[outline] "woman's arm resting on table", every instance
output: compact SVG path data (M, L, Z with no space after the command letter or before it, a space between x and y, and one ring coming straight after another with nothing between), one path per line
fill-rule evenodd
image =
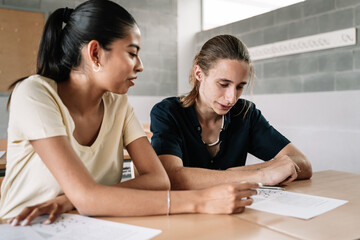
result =
M66 137L63 136L31 141L36 151L57 180L69 199L81 214L95 216L137 216L166 214L168 210L167 191L158 191L141 190L100 185L93 180L85 167L72 148ZM207 213L224 213L241 212L245 206L250 205L252 201L249 197L257 193L252 189L259 186L254 183L243 183L239 184L230 184L197 191L179 191L171 192L171 200L170 213L192 213L196 212Z
M215 186L201 190L189 191L173 191L169 193L170 201L171 205L167 205L167 191L155 191L153 197L160 198L160 201L166 202L166 212L162 212L162 208L159 213L155 214L166 214L169 210L168 214L187 213L225 214L240 213L244 211L246 206L252 205L253 199L250 197L257 194L256 188L261 187L256 183L250 183L245 182L237 184L228 184ZM30 216L25 210L27 209L34 210L31 208L26 208L23 213L16 217L16 222L12 221L14 226L19 225L21 221L25 219L22 223L23 226L28 225L38 216L44 213L50 212L44 207L42 213L40 209ZM53 216L44 222L45 224L49 224L55 221L56 217L63 212L56 212ZM61 195L56 199L66 198L66 195ZM144 194L137 196L143 198ZM146 193L151 191L142 191ZM118 204L122 204L120 200ZM54 207L51 209L59 209ZM145 207L152 207L148 205Z
M116 184L115 186L122 187L153 190L166 190L170 189L170 182L166 173L158 158L146 137L142 137L132 142L127 146L129 152L139 171L140 175L135 179ZM61 195L46 202L25 208L15 219L17 219L16 223L23 221L23 225L29 224L38 216L44 214L49 214L49 216L45 223L50 223L54 222L59 214L70 211L75 207L65 195ZM27 222L22 220L27 219ZM141 148L141 151L137 150Z
M142 137L134 141L127 145L127 149L136 168L139 174L136 178L117 184L117 186L131 188L149 190L170 190L170 182L166 172L154 150L146 137Z
M151 191L145 192L133 189L113 187L100 185L95 182L81 161L73 150L66 136L60 136L32 141L32 145L50 171L59 183L66 195L80 213L87 215L106 215L110 216L133 215L142 215L159 214L159 208L162 203L155 198L146 197L146 194L150 196L156 193ZM144 198L138 197L144 192ZM153 205L155 207L148 207Z

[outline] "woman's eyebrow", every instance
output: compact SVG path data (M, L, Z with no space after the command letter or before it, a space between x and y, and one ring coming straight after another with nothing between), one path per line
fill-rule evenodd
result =
M129 44L128 47L135 47L137 50L138 52L140 49L140 47L138 45L134 44Z

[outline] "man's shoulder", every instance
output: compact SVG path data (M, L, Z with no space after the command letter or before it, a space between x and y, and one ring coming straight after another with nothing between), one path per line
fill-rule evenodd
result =
M152 107L152 112L155 111L168 111L172 112L173 111L177 111L180 107L181 109L181 103L179 97L168 97L155 104L153 108Z

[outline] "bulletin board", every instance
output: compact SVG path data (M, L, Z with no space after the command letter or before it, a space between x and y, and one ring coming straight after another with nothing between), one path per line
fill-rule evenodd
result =
M19 78L33 74L36 72L36 61L38 48L44 24L45 24L45 13L41 12L25 11L12 9L0 8L0 92L8 92L9 85Z

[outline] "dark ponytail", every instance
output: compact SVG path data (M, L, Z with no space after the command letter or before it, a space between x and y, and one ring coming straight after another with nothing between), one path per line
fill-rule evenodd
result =
M37 74L50 78L58 82L61 82L69 78L70 69L64 66L61 61L66 55L62 52L61 45L61 41L63 37L62 29L64 12L65 10L63 7L54 11L49 17L45 25L40 43L37 59Z
M42 76L50 78L58 82L63 82L69 80L70 71L80 65L81 61L81 50L83 46L93 40L97 40L102 48L106 50L110 50L110 45L113 41L127 37L129 30L136 25L135 19L121 6L109 0L90 0L80 4L76 9L61 8L54 11L47 20L43 31L38 52L36 73ZM9 90L13 89L17 83L25 79L24 77L11 84Z
M66 8L57 9L49 18L45 26L40 45L37 62L37 74L50 78L58 82L68 81L71 69L78 67L81 62L81 48L86 44L92 40L97 40L104 49L109 50L109 46L114 40L123 38L127 36L128 30L136 24L134 19L124 8L113 2L106 0L90 0L80 5L74 10Z

